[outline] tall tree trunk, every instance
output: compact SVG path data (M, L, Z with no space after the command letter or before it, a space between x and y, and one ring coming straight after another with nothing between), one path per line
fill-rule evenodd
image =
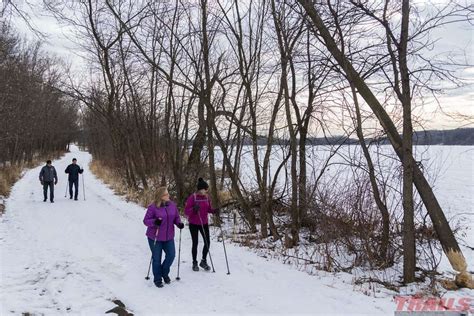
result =
M297 160L298 156L297 147L296 132L293 125L292 116L290 105L290 96L288 84L288 56L291 52L286 51L283 41L283 32L281 24L281 18L275 8L275 0L272 0L272 14L277 35L280 54L280 64L282 73L281 78L281 83L283 87L283 96L290 140L291 164L290 163L291 181L291 201L290 205L291 225L291 234L292 238L290 246L298 245L299 239L299 234L300 222L298 206L298 185Z
M197 133L193 141L192 146L191 152L188 159L187 168L190 173L189 176L195 177L199 169L201 162L201 154L205 144L206 144L206 126L207 126L205 118L204 106L205 106L201 97L199 97L198 106L198 117L199 125Z
M403 122L402 150L403 152L402 160L403 170L403 204L404 214L403 233L404 265L403 274L405 283L410 283L415 281L415 270L416 260L414 214L413 189L413 158L412 146L413 132L411 114L411 97L409 71L407 64L407 49L410 5L408 0L403 0L402 5L402 18L400 39L399 52L400 76L401 74L402 90Z
M209 50L209 44L207 30L207 0L201 0L201 11L202 15L201 17L202 39L201 47L203 56L205 80L203 88L202 86L203 101L206 106L207 112L206 124L208 133L207 134L208 153L209 163L210 188L211 190L211 200L214 204L213 207L219 207L219 203L217 191L217 180L215 168L214 146L214 142L212 130L212 127L215 123L214 110L213 112L211 99L212 87L210 75Z

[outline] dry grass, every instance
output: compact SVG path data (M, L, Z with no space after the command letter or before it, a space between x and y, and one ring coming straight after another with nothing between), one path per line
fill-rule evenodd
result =
M94 174L111 188L116 194L124 196L126 200L134 202L144 207L146 207L151 204L155 197L155 192L153 183L160 183L159 179L151 179L149 183L152 183L148 189L136 189L128 187L121 176L116 171L94 158L90 164L90 169ZM218 198L221 205L235 201L232 191L222 190L218 192Z
M23 169L23 166L12 165L14 166L2 167L0 169L0 196L8 197L10 193L12 187L17 180L21 177L21 173Z
M99 178L105 183L111 187L114 191L123 196L126 192L126 185L122 182L121 178L117 172L101 163L99 160L93 159L89 165L90 170Z
M218 191L218 197L220 204L220 205L224 205L236 200L236 199L234 196L232 191L220 190L222 191Z
M56 159L62 156L65 153L58 151L46 156L38 156L32 161L21 164L17 164L0 167L0 196L8 197L13 186L19 179L24 169L33 168L43 163L48 159Z
M154 191L149 189L147 190L137 190L133 188L129 188L120 175L116 171L102 163L99 160L93 159L89 166L91 171L100 179L110 187L116 194L125 196L125 200L134 202L146 208L154 199Z
M155 197L154 194L155 194L154 190L149 189L145 190L141 190L139 191L131 189L127 189L126 193L125 194L127 201L131 201L135 202L144 207L146 207L151 204L152 200L153 202Z

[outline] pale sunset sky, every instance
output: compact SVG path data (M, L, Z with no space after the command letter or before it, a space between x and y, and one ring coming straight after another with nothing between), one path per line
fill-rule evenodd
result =
M473 26L466 23L461 24L450 24L433 32L432 38L437 40L435 49L429 54L444 54L455 50L459 60L464 60L468 66L459 72L459 77L463 78L466 85L461 88L446 90L444 94L440 96L436 102L434 98L428 98L423 107L424 129L449 129L461 127L474 127L474 37ZM44 44L43 48L70 63L74 72L80 75L87 75L87 64L81 56L81 50L75 42L71 29L59 23L43 9L41 0L19 0L16 4L28 14L30 23L32 27L41 31L47 37L42 40ZM21 18L13 17L12 22L22 36L32 40L39 40ZM424 3L427 1L415 1L419 3ZM438 0L439 3L447 0ZM441 107L438 106L438 101Z

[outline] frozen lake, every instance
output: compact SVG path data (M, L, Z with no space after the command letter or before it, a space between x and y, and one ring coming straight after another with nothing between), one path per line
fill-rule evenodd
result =
M474 220L474 146L439 146L415 146L414 151L416 159L421 165L452 227L458 222L465 228L457 237L461 239L459 243L474 247L474 233L472 228ZM326 170L320 181L319 187L324 188L329 187L340 192L346 191L355 177L366 174L362 169L352 166L360 163L364 168L366 160L361 155L360 147L355 145L341 146L328 162ZM400 194L395 191L399 188L400 164L390 145L371 147L372 157L376 166L378 179L387 179L387 182L394 185L390 192L399 199ZM307 168L308 183L313 183L337 146L307 146L308 159ZM255 167L251 146L243 148L240 179L247 189L257 187ZM273 178L278 167L284 156L287 149L274 146L272 150L270 173ZM461 246L469 266L469 270L474 270L474 250ZM286 180L284 168L278 176L278 183L282 188ZM389 208L396 212L401 210L401 205L393 205L389 203ZM263 160L265 147L259 147L260 165ZM444 257L440 268L449 270L449 265ZM218 151L216 157L222 158L222 154ZM289 160L287 166L289 174ZM222 161L218 165L222 165Z
M443 207L447 211L458 213L461 211L474 212L474 146L415 146L414 150L417 161L421 162L426 175ZM361 155L359 146L341 146L330 160L321 181L325 183L330 182L336 177L350 180L354 175L350 163L356 164L360 161L365 166L365 159ZM375 165L379 166L379 175L388 178L398 175L400 166L390 146L385 145L378 148L372 147L371 152ZM322 146L307 146L307 174L309 183L313 182L318 176L331 153L335 151L336 147ZM257 187L255 165L251 146L243 148L240 178L243 183L252 187ZM274 146L271 157L270 172L272 179L287 150ZM285 180L284 167L278 176L278 183L283 184ZM262 165L265 147L259 147L260 165ZM217 166L222 166L222 153L216 149L216 156L220 161ZM289 170L289 160L286 166Z

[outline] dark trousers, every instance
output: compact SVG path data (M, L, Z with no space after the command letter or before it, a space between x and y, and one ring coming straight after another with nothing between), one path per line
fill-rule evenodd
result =
M148 239L149 246L152 253L152 267L154 278L154 282L157 283L161 282L163 276L164 277L169 276L170 268L174 260L175 256L175 247L174 240L164 241L157 241L154 246L155 241L149 238ZM166 253L165 254L165 259L162 263L162 252Z
M74 186L74 198L77 199L78 197L78 191L79 179L75 179L77 180L69 180L69 194L72 199L73 193L73 184Z
M193 262L197 262L197 258L198 236L198 232L201 232L204 241L205 239L204 246L202 252L202 259L205 260L209 251L208 246L210 246L210 243L209 228L208 224L201 225L189 224L190 231L192 239L192 252Z
M43 188L44 200L47 200L47 196L48 186L50 190L50 201L53 201L54 199L54 182L43 182Z

